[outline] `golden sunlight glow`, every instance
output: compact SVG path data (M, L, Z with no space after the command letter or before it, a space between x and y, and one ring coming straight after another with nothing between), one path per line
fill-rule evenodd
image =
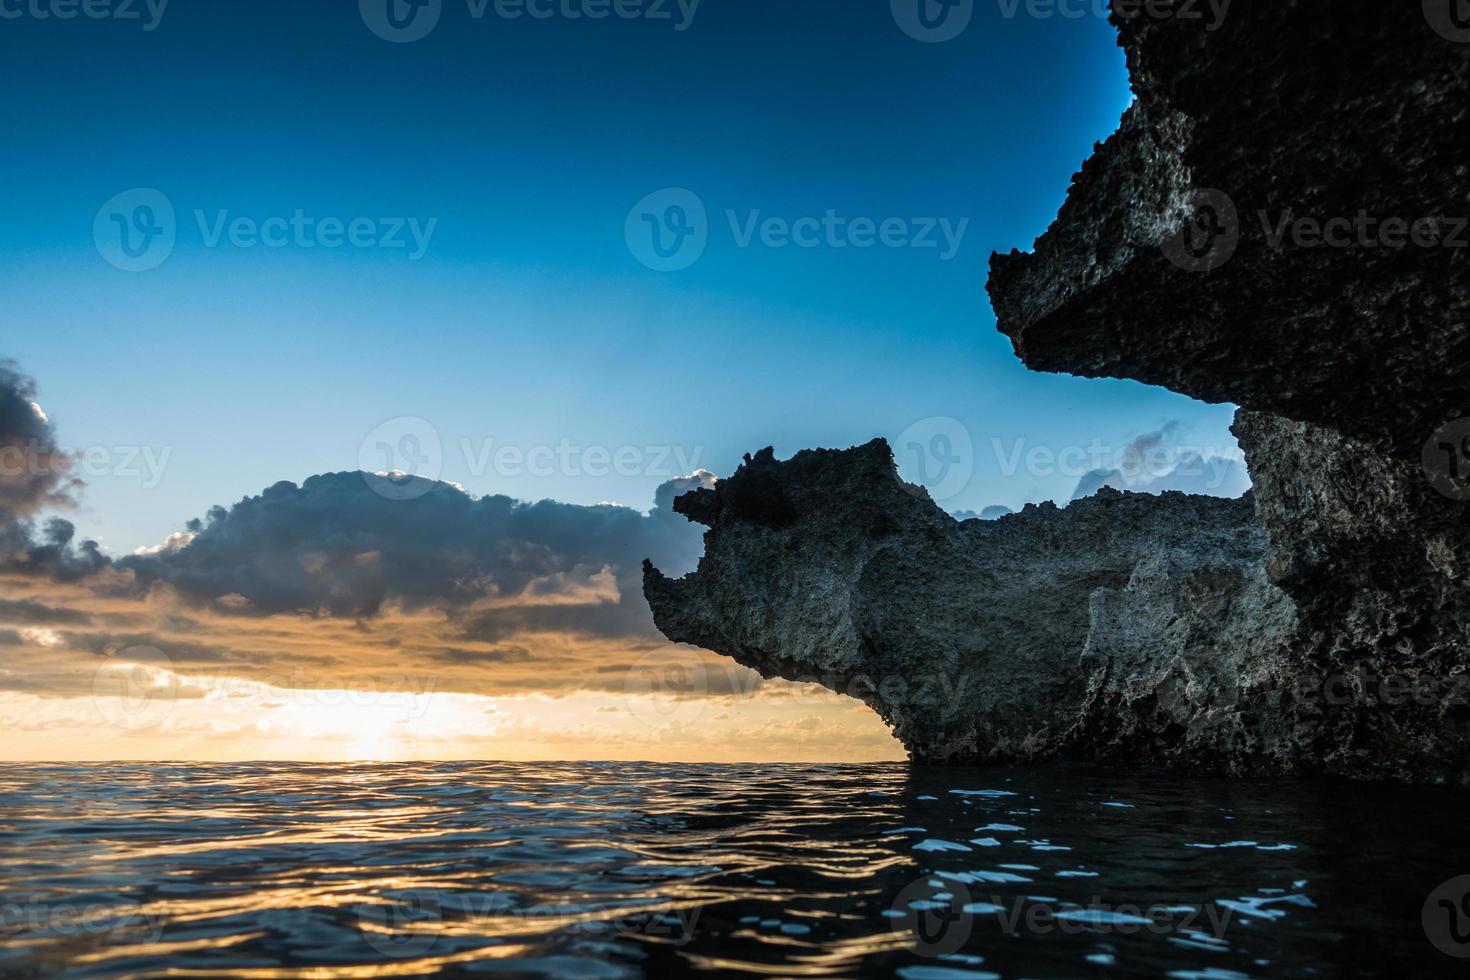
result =
M283 688L235 676L189 674L140 658L107 660L97 667L88 691L71 698L41 697L20 692L0 692L0 724L8 733L0 757L7 760L132 759L224 760L395 761L442 759L720 761L876 761L902 758L901 749L872 712L858 703L809 686L768 683L751 692L722 695L661 695L638 690L618 693L575 691L559 696L540 694L501 697L449 692L336 688Z

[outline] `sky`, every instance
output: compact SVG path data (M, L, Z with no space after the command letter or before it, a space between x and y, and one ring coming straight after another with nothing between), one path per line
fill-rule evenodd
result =
M673 490L732 473L745 452L857 445L887 435L903 474L958 514L1073 497L1102 485L1238 493L1246 486L1224 407L1134 383L1030 373L997 330L983 289L990 252L1028 247L1054 216L1073 174L1130 103L1122 55L1096 6L969 0L941 19L917 1L431 0L420 10L398 0L152 1L0 0L0 51L12 85L0 114L0 215L0 350L12 411L8 434L48 445L47 479L11 488L9 553L0 592L0 720L18 734L0 753L27 758L471 757L760 759L899 758L902 752L867 708L831 694L757 680L719 658L660 640L636 591L638 547L686 570L699 555L699 532L668 511ZM419 479L375 487L360 471L406 470ZM54 514L74 525L67 548L45 535Z

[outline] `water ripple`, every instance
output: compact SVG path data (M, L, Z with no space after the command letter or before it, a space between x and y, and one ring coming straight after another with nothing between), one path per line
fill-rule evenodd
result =
M5 766L0 781L0 976L328 978L415 976L639 977L701 971L762 976L1072 976L1123 972L1209 977L1391 972L1429 976L1458 965L1434 951L1419 926L1420 903L1441 880L1470 870L1456 795L1401 788L1273 785L1155 779L1066 771L916 771L904 766L755 766L455 763L451 764Z

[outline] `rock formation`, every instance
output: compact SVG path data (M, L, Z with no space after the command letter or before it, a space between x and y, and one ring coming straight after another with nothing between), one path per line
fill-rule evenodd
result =
M644 587L660 630L773 675L824 683L873 705L919 762L966 763L1078 758L1240 773L1316 773L1470 785L1470 425L1469 242L1470 32L1448 4L1236 0L1219 30L1184 16L1114 14L1138 99L1077 176L1057 219L1030 252L993 257L990 291L1000 327L1028 367L1090 376L1128 377L1242 407L1235 425L1256 489L1240 501L1103 493L1060 510L1047 504L991 522L956 522L896 475L887 445L802 453L783 463L764 451L727 480L679 499L675 509L710 527L698 572L674 582L647 566Z
M1453 0L1385 4L1358 0L1235 0L1217 31L1193 17L1115 16L1136 97L1118 132L1101 144L1076 177L1056 221L1029 253L994 256L989 289L1000 324L1027 365L1039 370L1138 379L1214 402L1229 402L1321 425L1373 444L1415 455L1441 422L1470 408L1470 294L1465 287L1470 268L1470 158L1470 25L1455 27Z
M1241 699L1276 683L1296 624L1292 604L1264 575L1265 536L1253 520L1250 502L1171 493L1158 497L1107 490L1061 510L1049 503L992 521L955 521L920 489L899 480L886 441L843 451L808 451L781 463L768 450L749 459L733 477L676 500L676 510L710 527L698 572L674 581L647 564L644 587L660 629L672 639L708 647L766 675L815 682L860 698L877 710L917 759L962 763L1036 760L1067 754L1113 755L1103 742L1160 729L1171 733L1157 744L1127 746L1124 755L1168 758L1174 741L1230 769L1245 766L1251 738L1273 740L1282 735L1268 726L1253 734L1236 725L1232 711Z

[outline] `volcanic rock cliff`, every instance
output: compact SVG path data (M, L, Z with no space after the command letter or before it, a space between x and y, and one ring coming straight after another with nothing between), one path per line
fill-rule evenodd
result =
M896 475L887 444L802 453L783 463L764 451L716 486L681 497L675 509L710 528L698 571L677 582L646 566L644 587L660 629L672 639L712 648L770 676L819 681L874 706L919 762L966 763L1075 758L1241 773L1318 773L1470 785L1470 421L1470 251L1464 219L1470 212L1470 31L1453 4L1236 0L1218 30L1167 3L1115 17L1137 100L1077 176L1057 219L1030 252L994 256L989 287L999 326L1028 367L1090 376L1132 378L1242 407L1235 425L1256 489L1241 500L1103 493L1063 509L1039 505L993 522L955 521Z

